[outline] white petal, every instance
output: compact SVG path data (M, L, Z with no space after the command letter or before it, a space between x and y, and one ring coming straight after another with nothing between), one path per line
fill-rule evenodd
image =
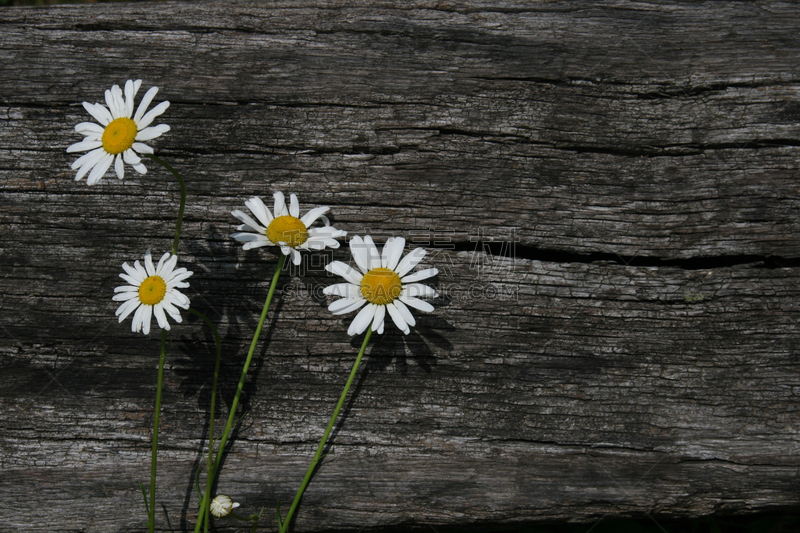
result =
M141 304L137 297L133 299L129 300L119 306L116 312L116 314L119 318L120 323L126 318Z
M91 122L83 122L75 126L75 131L84 135L93 134L101 136L104 132L104 128L98 124Z
M400 299L397 299L389 305L393 305L397 309L404 320L409 326L415 326L416 322L413 316L410 311L406 306Z
M115 95L115 89L119 91L119 86L115 85L110 89L106 89L104 95L106 104L114 120L122 116L120 110L117 105L117 101Z
M301 222L308 228L310 226L318 219L323 215L329 211L330 207L324 206L326 207L318 207L312 209L301 218Z
M394 270L402 278L416 266L426 255L426 251L421 248L416 248L410 252L402 259Z
M259 197L253 197L245 202L246 207L254 214L265 228L269 226L273 219L272 213L270 211Z
M262 240L252 242L248 242L243 245L243 250L248 250L261 247L273 245L265 238L262 242Z
M127 80L125 86L124 93L125 91L125 117L132 117L134 108L134 101L135 95L138 89L138 85L137 87L132 80Z
M372 330L375 331L381 330L378 332L383 333L384 316L385 318L386 309L385 305L378 305L373 319L372 326Z
M135 170L139 173L142 174L146 174L147 170L145 166L144 165L140 163L141 164L136 164L132 165L134 169Z
M258 234L250 232L239 232L230 234L230 237L234 239L239 242L249 243L254 242L263 242L263 246L272 244L265 236Z
M154 152L153 148L145 144L137 142L134 142L131 147L134 151L143 154L153 154Z
M375 315L378 306L370 303L366 306L356 315L348 329L348 335L356 335L360 334L366 330Z
M138 142L148 141L156 138L169 131L171 128L167 125L160 125L143 129L138 132L134 140Z
M284 250L284 254L288 255L291 254L292 259L292 263L295 265L300 265L301 263L301 255L299 251L289 248L289 254L287 254ZM282 247L282 250L286 249Z
M392 270L396 267L402 255L405 244L405 239L401 237L396 237L394 238L389 238L383 247L381 261L381 266Z
M102 155L105 151L100 148L84 154L74 161L71 167L74 170L80 167L85 165L89 160L98 161Z
M425 280L438 274L438 268L429 268L422 270L418 271L401 278L401 282L404 284L409 283Z
M102 142L95 140L88 140L84 139L84 140L74 144L70 145L67 149L67 153L79 152L84 151L93 150L102 147Z
M327 295L339 296L346 298L362 298L360 287L351 283L339 283L324 288L323 293Z
M154 314L157 320L158 324L162 329L169 330L170 328L165 312L161 305L154 305L153 308Z
M136 113L133 119L135 123L139 124L147 109L150 104L158 91L158 87L151 87L145 94L140 103Z
M438 296L438 294L432 287L417 283L406 284L404 283L401 291L401 295L414 298L434 298Z
M173 255L168 252L163 254L158 263L155 269L154 274L159 276L166 281L170 276L176 265L178 260L177 255Z
M76 179L79 179L103 157L106 152L101 147L81 156L72 165L72 170L81 167L81 171Z
M119 292L112 297L112 301L124 302L133 299L138 299L138 291L128 291L124 292Z
M100 181L113 162L114 156L110 154L105 153L93 168L88 177L87 180L88 185L93 185Z
M274 207L273 211L275 218L288 215L288 211L286 208L284 196L281 192L276 192L273 194L274 198Z
M148 248L144 256L144 265L146 272L148 276L152 276L156 274L155 267L152 260L151 250Z
M363 240L367 252L368 260L367 264L369 270L381 267L381 262L380 255L370 235L366 235Z
M328 306L328 310L335 315L347 314L360 308L368 302L364 298L358 299L342 298L332 303Z
M407 305L417 309L424 312L431 312L435 309L431 304L427 302L413 297L405 296L401 294L398 299L398 300Z
M338 261L334 261L325 266L325 270L342 277L351 283L355 284L360 286L363 276L363 275L345 263Z
M141 163L141 159L132 149L128 149L123 152L123 158L125 163L132 165L137 165Z
M289 213L291 217L299 218L299 202L295 194L291 193L290 196L290 202Z
M146 277L146 273L140 271L139 269L132 267L125 262L122 265L123 269L126 271L128 276L134 280L131 284L135 286L138 291L138 286L143 282ZM123 274L120 274L120 277L124 278ZM138 261L134 263L138 266Z
M95 104L91 104L87 102L83 102L83 107L103 126L107 126L113 119L111 113L101 104L97 103Z
M124 170L123 155L118 153L115 157L115 164L114 162L115 169L118 179L122 180L124 177Z
M370 269L370 263L368 255L369 251L363 239L359 236L353 236L350 241L349 247L350 247L351 254L359 269L366 274Z
M404 333L409 334L410 330L403 317L398 310L394 303L388 303L385 307L393 321L396 326Z
M144 129L152 123L154 119L161 115L169 108L170 102L168 101L163 101L151 110L144 115L140 120L136 121L137 126L140 131Z
M256 233L263 233L266 231L266 227L261 225L255 221L248 215L242 211L238 210L231 211L231 214L240 221L244 223L246 227L240 227L239 230L249 230Z

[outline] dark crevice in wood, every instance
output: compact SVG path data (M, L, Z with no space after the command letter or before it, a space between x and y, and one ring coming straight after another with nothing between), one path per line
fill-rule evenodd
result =
M757 268L775 269L800 267L800 258L783 257L772 255L765 256L748 254L711 256L682 259L666 259L649 256L626 255L606 252L596 252L585 254L560 250L544 249L512 242L482 241L449 243L440 245L433 244L431 248L438 248L478 253L484 253L501 258L560 263L612 263L624 266L639 267L670 267L688 270L706 270L747 265Z

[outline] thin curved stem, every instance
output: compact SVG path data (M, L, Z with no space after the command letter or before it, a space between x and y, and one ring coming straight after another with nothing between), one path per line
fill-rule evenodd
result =
M156 396L155 400L151 460L150 501L148 511L148 524L150 533L153 533L155 529L155 499L156 485L158 436L160 420L161 398L166 348L166 330L162 330L161 339L161 347L159 359Z
M258 340L264 324L286 257L281 253L265 302L243 369L229 413L226 425L219 443L215 459L207 474L207 489L203 496L198 513L198 517L194 533L199 533L201 526L207 519L211 491L209 487L213 485L220 462L236 417L236 412L241 394Z
M162 166L171 173L179 181L181 195L176 227L175 235L172 248L172 254L176 256L178 248L186 200L186 186L184 181L178 172L170 165L153 154L144 154L149 158Z
M213 453L215 438L215 422L216 402L219 370L221 362L221 341L218 331L212 322L203 314L193 308L189 308L188 311L202 319L211 330L214 337L216 348L216 356L212 386L210 407L209 424L209 449L207 457L207 472L211 471L213 463ZM207 476L206 487L206 493L210 493L212 480L210 476ZM206 532L207 530L208 522L206 522Z
M318 446L314 456L291 506L284 521L280 526L280 533L285 533L289 526L294 513L305 490L321 457L331 431L334 425L354 379L370 338L372 331L371 327L368 329L359 352L347 381L328 425Z

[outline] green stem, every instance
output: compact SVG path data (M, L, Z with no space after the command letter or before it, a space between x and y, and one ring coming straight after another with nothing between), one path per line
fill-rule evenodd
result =
M155 498L156 486L157 456L158 436L160 420L161 398L166 348L166 330L162 330L157 382L157 388L155 401L151 458L150 502L148 512L148 524L150 533L153 533L155 529Z
M371 326L367 331L361 347L350 374L335 409L314 456L291 506L285 519L280 526L280 533L285 533L289 527L292 517L320 459L327 440L339 414L354 379L363 356L372 332Z
M162 166L171 173L177 179L180 186L181 196L174 240L171 254L176 255L177 253L181 230L186 198L186 186L184 181L178 172L173 167L156 156L152 154L144 154L149 158Z
M221 362L221 342L219 333L213 323L203 314L193 308L189 308L188 311L202 319L211 330L214 337L216 348L216 356L212 386L209 425L209 449L207 457L207 473L211 470L213 463L213 455L215 428L215 413L219 370ZM206 492L210 494L212 481L209 475L206 484ZM206 522L206 532L207 530L208 522Z
M207 518L211 490L209 489L213 484L219 464L234 422L240 396L243 389L255 349L269 309L286 256L281 253L257 327L249 350L229 413L226 425L219 443L215 459L207 474L207 489L202 499L198 513L198 517L194 533L199 533L202 524Z

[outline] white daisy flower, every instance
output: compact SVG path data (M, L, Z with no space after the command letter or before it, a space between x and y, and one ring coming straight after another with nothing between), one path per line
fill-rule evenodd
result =
M324 215L330 207L319 207L312 209L301 218L298 199L294 194L290 194L290 204L287 209L283 193L277 191L274 195L274 215L259 197L252 197L244 203L255 216L256 220L240 210L232 210L232 215L244 223L236 228L241 232L229 235L236 240L245 243L242 247L246 250L264 246L279 246L283 255L291 256L293 264L298 265L301 261L300 250L320 251L328 247L336 250L340 245L336 238L345 236L346 232L332 227ZM321 227L311 227L314 222L321 218L325 225Z
M231 497L224 495L217 495L210 503L210 510L212 515L219 518L227 516L232 512L232 510L240 506L240 504L232 501Z
M83 102L83 107L100 123L84 122L77 125L75 131L85 136L82 141L72 145L67 149L67 153L89 151L74 162L71 168L78 171L75 180L79 180L89 173L87 181L89 186L99 182L113 162L116 174L121 181L124 176L124 163L130 164L139 173L144 174L148 171L137 154L152 154L154 149L143 143L158 137L171 129L165 124L149 127L154 119L165 112L169 105L168 101L161 102L147 113L147 109L158 91L157 87L150 88L142 99L134 116L134 98L141 84L141 80L127 80L124 91L117 85L105 91L105 100L107 107L99 103Z
M410 327L416 324L408 306L427 312L433 311L433 305L418 298L434 298L439 295L433 288L416 282L430 278L439 272L435 267L408 274L427 255L424 249L418 247L401 259L406 240L398 237L388 239L380 255L370 236L362 238L355 236L350 241L351 254L361 272L340 261L334 261L324 267L330 272L345 278L348 282L327 286L323 293L342 297L327 308L336 315L349 313L363 307L353 320L348 330L348 335L359 335L372 323L372 330L383 334L385 316L387 312L397 327L407 335L410 331Z
M166 252L154 267L149 248L144 256L144 267L136 260L133 267L124 262L122 266L126 273L119 274L129 285L115 287L113 300L124 302L117 310L116 314L121 322L135 310L132 325L132 332L142 331L145 335L149 334L152 315L156 317L159 327L165 330L170 330L167 314L177 323L183 322L177 307L188 309L190 304L189 299L177 289L189 287L189 283L183 281L194 273L184 268L175 269L178 257Z

